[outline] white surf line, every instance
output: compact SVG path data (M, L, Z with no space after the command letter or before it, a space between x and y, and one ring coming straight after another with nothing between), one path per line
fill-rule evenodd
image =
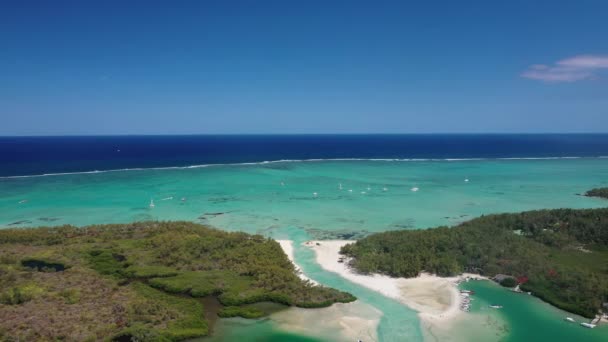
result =
M221 166L266 165L264 164L299 162L306 163L330 161L361 161L384 162L426 162L430 161L435 162L472 161L514 160L558 160L562 159L566 160L571 159L608 159L608 156L558 156L556 157L509 157L487 158L341 158L297 159L287 159L268 161L233 163L221 163L199 164L184 166L153 167L147 168L140 167L117 169L65 172L28 175L0 176L0 179L25 178L72 175L81 174L94 174L114 172L141 171L150 170L172 170L201 168Z

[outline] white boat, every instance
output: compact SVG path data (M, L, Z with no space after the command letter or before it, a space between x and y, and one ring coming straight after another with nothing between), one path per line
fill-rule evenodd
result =
M580 323L581 326L592 329L593 328L597 327L596 326L595 324L587 323Z
M420 189L418 187L414 187L410 189L412 190L410 191L416 192Z
M574 319L570 317L566 317L565 320L569 322L575 322L575 320Z
M150 208L154 208L155 206L154 201L153 203L153 199L151 199L149 206Z
M313 196L316 197L318 196L318 193L317 192L313 192Z
M464 182L469 182L469 181L468 177L467 179L464 179Z
M504 307L500 305L491 305L488 307L496 309L500 309Z
M388 191L388 188L384 187L383 190L383 191L387 192L385 191Z

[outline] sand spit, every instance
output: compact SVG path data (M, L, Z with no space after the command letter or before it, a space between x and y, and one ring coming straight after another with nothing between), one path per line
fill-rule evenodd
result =
M371 341L378 341L377 332L382 313L373 307L360 301L356 301L348 304L338 303L326 308L315 309L291 308L271 315L271 319L277 323L279 328L289 331L324 339L325 340L350 342L361 340L366 342Z
M354 241L333 240L331 241L310 241L304 244L314 250L316 254L316 260L324 269L338 274L344 278L394 299L419 312L421 323L426 335L432 339L446 337L450 329L457 321L466 320L466 316L460 309L461 297L456 284L467 277L472 278L485 279L479 275L465 274L458 277L445 278L423 273L417 278L393 278L379 274L369 275L358 274L347 266L347 262L338 262L340 256L339 252L341 247Z

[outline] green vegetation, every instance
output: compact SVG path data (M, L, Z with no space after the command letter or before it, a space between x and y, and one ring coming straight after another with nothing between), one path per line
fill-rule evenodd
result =
M27 285L22 285L9 288L0 293L0 303L8 305L16 305L25 303L31 300L45 291L40 287L33 284L29 284Z
M374 234L342 248L342 253L352 258L349 262L354 268L363 273L376 272L392 276L413 277L424 271L447 277L467 271L493 277L499 273L515 276L521 283L521 288L562 309L592 318L604 302L608 301L608 209L573 210L567 209L533 211L520 213L483 216L461 224L453 228L443 227L428 230L396 231Z
M506 278L498 283L504 287L512 288L518 285L518 283L516 279L514 278L508 277L510 278Z
M603 198L608 199L608 187L603 187L605 188L595 188L590 190L585 193L585 196L592 197L599 197Z
M252 307L240 307L230 306L222 309L217 315L224 318L233 317L240 317L252 319L262 317L266 315L266 313L259 309Z
M225 232L188 222L148 222L123 225L102 225L79 228L66 226L56 228L10 229L0 230L0 339L49 341L62 340L101 340L176 341L205 335L209 332L201 297L214 296L224 308L219 311L219 317L259 318L267 313L248 304L266 301L304 307L323 307L338 302L349 302L355 300L352 295L329 288L314 285L298 277L293 266L276 242L258 235Z

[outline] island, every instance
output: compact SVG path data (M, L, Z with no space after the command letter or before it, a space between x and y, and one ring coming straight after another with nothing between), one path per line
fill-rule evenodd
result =
M137 340L176 341L207 335L211 332L213 320L222 317L258 318L267 314L254 303L269 302L305 308L326 307L338 302L347 303L357 299L350 294L316 284L299 277L295 268L277 242L259 235L222 231L190 222L141 222L129 224L95 225L84 227L64 226L53 228L0 229L0 340L102 340L124 341Z
M596 209L568 209L542 210L481 216L453 227L441 227L429 229L392 231L374 234L341 247L342 261L361 274L378 274L394 277L412 278L428 273L446 277L467 273L478 274L491 278L495 277L506 286L513 286L516 291L528 292L559 308L586 317L593 318L604 309L608 301L608 208Z
M590 190L585 193L585 196L590 197L597 197L601 198L608 199L608 187L605 187L601 188L595 188Z

